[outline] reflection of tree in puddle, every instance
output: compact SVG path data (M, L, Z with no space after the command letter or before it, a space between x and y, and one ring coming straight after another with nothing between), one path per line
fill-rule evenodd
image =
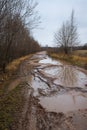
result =
M76 92L71 91L70 94L71 98L72 97L74 105L75 104L76 104L82 100L82 99L86 100L87 98L87 94L84 93L84 94L81 92L78 93ZM87 103L86 104L87 106Z
M55 78L54 82L55 84L59 84L63 86L70 87L80 87L81 88L86 87L87 81L87 75L84 73L71 66L67 65L63 65L65 66L51 67L44 69L44 71L47 75L48 73L50 77L54 77Z
M63 83L61 84L68 87L69 86L70 87L75 86L76 83L78 79L78 75L77 71L73 68L68 66L62 66L64 67L59 67L58 72L57 70L58 79L59 83Z

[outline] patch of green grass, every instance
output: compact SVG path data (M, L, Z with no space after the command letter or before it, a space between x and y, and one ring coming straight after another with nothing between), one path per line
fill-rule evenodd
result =
M23 85L20 85L18 86L13 90L10 92L5 92L5 90L4 90L5 88L1 88L0 91L0 130L8 130L12 129L12 127L16 125L17 126L21 111L22 111L22 108L24 104L24 98L22 88L23 90Z

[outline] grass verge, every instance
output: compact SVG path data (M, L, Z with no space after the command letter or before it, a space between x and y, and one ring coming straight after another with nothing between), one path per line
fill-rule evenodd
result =
M32 55L29 55L22 57L14 60L10 63L7 65L6 70L10 72L11 74L11 72L15 72L22 61L23 61L30 57Z
M53 58L65 61L72 64L73 65L74 65L87 69L87 58L86 57L82 57L78 55L69 55L71 56L63 54L49 53L48 55Z
M14 77L15 74L16 76L17 70L18 70L21 63L28 58L32 56L31 55L27 55L27 56L22 57L14 60L7 65L6 68L6 73L1 72L0 75L0 86L3 84L5 84L3 83L9 80L13 77Z
M5 87L4 87L0 89L0 130L9 130L16 129L18 125L19 122L18 122L21 116L20 114L21 114L24 103L24 96L23 92L24 94L23 90L24 86L22 85L18 85L15 89L10 92L5 91Z
M19 120L21 117L22 110L24 105L25 99L24 93L25 91L25 86L24 84L20 84L16 86L13 90L9 91L8 90L8 86L12 79L15 78L15 75L18 70L21 63L25 60L31 56L32 55L28 55L23 57L22 57L13 61L7 65L6 69L6 73L1 73L0 76L0 80L2 79L3 82L0 82L0 130L16 130L18 126L19 122Z

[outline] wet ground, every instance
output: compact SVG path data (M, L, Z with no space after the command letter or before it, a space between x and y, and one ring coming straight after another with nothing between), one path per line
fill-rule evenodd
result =
M59 61L53 60L47 56L46 52L39 52L31 57L31 59L27 60L24 65L24 70L23 70L25 75L23 80L27 81L26 82L27 90L25 96L26 94L26 101L25 105L23 109L22 117L20 121L18 130L78 130L87 130L87 71L71 65L63 64L63 63ZM28 73L28 67L29 67L33 65L33 69L30 70L30 73Z

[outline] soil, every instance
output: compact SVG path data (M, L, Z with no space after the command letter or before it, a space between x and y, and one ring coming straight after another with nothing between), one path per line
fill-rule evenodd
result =
M87 130L87 74L86 70L80 70L80 68L69 65L65 65L62 63L58 61L54 61L47 56L46 52L41 52L34 54L31 58L26 60L20 67L20 71L18 77L20 77L16 80L9 86L9 90L13 89L17 83L21 82L25 82L27 87L26 86L25 97L25 103L21 114L21 118L19 120L19 125L17 129L15 130L78 130Z

